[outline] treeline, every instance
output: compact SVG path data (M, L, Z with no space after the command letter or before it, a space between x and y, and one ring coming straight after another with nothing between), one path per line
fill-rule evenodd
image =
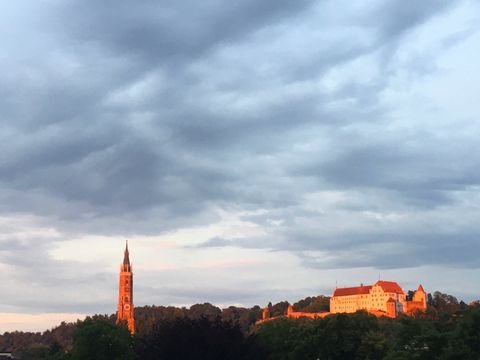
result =
M167 307L159 306L147 306L135 308L135 321L136 331L139 336L143 336L149 334L154 328L157 323L162 322L169 322L178 319L186 319L197 320L201 318L205 318L209 320L214 320L219 319L225 322L229 322L238 326L244 332L248 331L251 325L261 318L262 309L258 306L250 308L237 307L233 306L223 309L221 309L209 303L203 304L196 304L188 308Z
M480 360L480 305L476 303L453 312L437 312L438 317L432 318L433 313L419 314L415 317L401 317L396 319L378 318L363 312L332 315L318 320L280 318L255 327L246 335L237 325L224 321L219 317L212 319L201 317L197 319L181 318L157 322L148 334L131 337L126 326L117 326L105 317L89 318L77 325L72 346L66 350L57 345L29 347L19 355L22 360L192 360L298 360L313 359L366 360L408 360L412 359L427 360Z
M67 349L72 346L74 333L75 333L80 322L74 323L69 323L63 322L58 326L42 333L38 332L23 332L21 331L7 332L0 336L0 351L11 352L18 356L23 352L32 349L47 348L51 346L58 347L62 349ZM108 319L107 315L100 318ZM99 319L99 316L94 317Z
M132 338L125 326L116 326L114 316L95 316L73 324L63 324L42 334L26 333L7 333L0 337L0 350L13 351L19 360L56 360L97 359L101 360L198 359L247 359L284 360L307 359L398 360L407 359L480 360L480 306L478 302L467 305L446 294L436 293L429 299L430 306L426 313L419 313L414 317L401 317L396 319L378 318L361 312L349 315L341 314L314 320L280 318L255 327L254 322L260 318L261 310L259 306L249 309L232 307L222 310L209 304L195 305L188 309L168 307L144 307L136 309L138 332ZM325 298L317 297L295 303L296 311L325 306ZM278 311L281 315L286 302L272 305L273 312Z
M338 314L315 320L303 320L281 319L263 324L257 332L255 340L267 360L333 359L352 360L409 360L413 359L426 360L480 360L480 307L477 303L452 313L444 312L434 319L425 314L420 314L416 317L403 316L396 319L380 318L361 312L353 314Z
M156 324L163 322L171 322L177 319L186 319L197 320L201 318L205 318L212 321L217 319L238 326L243 333L248 333L255 322L261 318L262 309L258 306L247 308L231 306L223 310L206 302L205 304L196 304L188 308L183 307L145 306L135 308L135 323L137 335L142 337L152 332ZM18 354L26 351L41 352L50 347L69 349L73 343L73 335L76 329L82 322L68 323L63 322L58 326L42 333L38 332L7 332L0 336L0 351L6 351ZM294 304L296 311L313 312L323 309L322 311L328 311L329 297L319 296L317 297L308 297ZM287 302L280 302L273 305L269 304L273 316L285 315L288 304ZM94 320L104 320L114 324L116 319L114 315L94 315Z

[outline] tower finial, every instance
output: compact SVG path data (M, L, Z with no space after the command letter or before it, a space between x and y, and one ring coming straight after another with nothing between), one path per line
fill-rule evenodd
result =
M126 246L124 254L124 258L123 265L130 265L129 255L128 244L128 240L126 240Z

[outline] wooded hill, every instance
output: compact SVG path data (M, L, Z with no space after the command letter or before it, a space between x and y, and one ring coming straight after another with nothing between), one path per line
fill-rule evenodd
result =
M261 316L262 308L255 306L251 308L232 307L221 309L210 304L196 304L189 308L149 306L135 308L137 334L132 339L125 327L115 326L115 315L97 315L75 323L63 323L53 329L40 333L11 332L0 335L0 351L11 351L20 359L55 360L78 359L191 359L194 354L199 359L306 359L310 358L353 359L480 359L480 307L478 302L468 305L449 295L436 292L429 299L429 307L427 313L420 313L414 318L400 317L396 319L377 318L362 312L348 315L342 314L329 316L324 319L310 320L279 319L259 326L253 325ZM328 311L328 297L321 296L305 298L294 304L295 311L311 312ZM285 315L287 301L271 305L271 316ZM124 354L115 358L110 354Z

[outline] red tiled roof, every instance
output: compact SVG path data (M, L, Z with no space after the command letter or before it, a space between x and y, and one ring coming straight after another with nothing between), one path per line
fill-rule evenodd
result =
M398 283L389 281L379 281L374 285L376 285L380 286L383 290L385 292L401 294L404 294L404 292L400 286L399 287Z
M357 287L339 288L336 288L333 294L333 296L345 296L354 295L369 294L370 290L373 286L361 286Z

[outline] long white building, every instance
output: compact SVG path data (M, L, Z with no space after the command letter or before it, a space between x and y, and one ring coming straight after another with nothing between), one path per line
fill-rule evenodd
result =
M409 313L418 310L422 311L426 309L426 294L421 284L417 290L412 301L407 301L405 293L401 287L396 282L380 280L373 285L343 288L336 288L330 300L330 313L352 313L361 310L376 313L384 313L388 316L394 317L399 313Z

